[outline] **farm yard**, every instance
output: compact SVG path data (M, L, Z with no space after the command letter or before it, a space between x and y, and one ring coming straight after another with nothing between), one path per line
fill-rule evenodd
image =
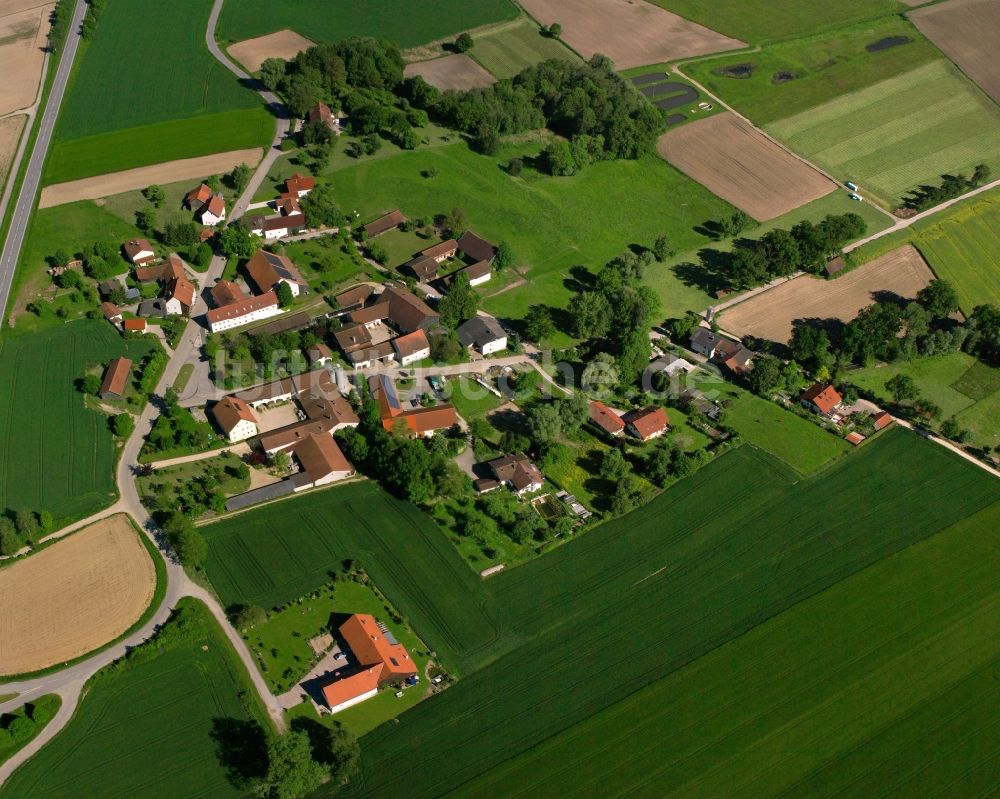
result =
M809 35L821 30L885 16L899 11L902 6L895 0L843 0L818 4L809 0L781 0L777 4L772 0L714 0L710 4L698 0L649 0L657 5L706 27L753 44L790 38L801 35Z
M33 104L38 93L47 43L49 17L53 8L53 3L37 4L31 0L13 0L0 6L0 71L5 77L0 86L0 116L29 107Z
M1000 21L1000 4L994 0L950 0L946 2L911 12L909 18L925 36L933 42L995 101L1000 103L1000 65L996 57L996 31Z
M443 91L450 90L464 91L489 86L495 82L495 78L466 54L458 53L427 61L423 61L407 65L404 72L405 77L420 76L429 84Z
M397 724L380 727L362 740L362 777L352 795L385 796L404 789L415 798L463 790L469 781L610 707L805 600L998 501L1000 492L992 478L946 451L900 429L855 452L814 479L796 480L786 468L748 446L726 454L640 510L597 528L540 558L489 579L479 591L493 593L507 628L523 635L523 644L466 677L442 695L402 715ZM614 656L614 679L599 679L579 663ZM554 775L562 764L549 760L535 776ZM803 716L822 707L818 698L805 704ZM868 709L862 704L849 707L856 714ZM810 751L831 752L821 745Z
M764 126L909 72L928 62L940 59L940 52L903 18L892 16L880 20L765 46L760 52L732 54L699 61L683 67L683 71L732 105L756 124ZM907 39L907 43L871 52L868 47L887 39ZM770 25L779 14L765 13L759 17ZM828 3L827 6L842 7L847 3ZM810 4L810 13L817 6Z
M556 38L542 35L537 24L526 18L522 17L513 22L476 35L470 55L482 66L499 79L512 77L526 67L551 59L577 61L579 57Z
M942 173L971 173L976 164L985 163L995 169L1000 167L1000 109L949 62L939 59L883 82L833 100L820 107L766 126L767 131L839 178L858 182L862 194L876 194L893 206L905 194L926 182L937 182Z
M270 725L241 664L207 609L195 600L182 599L177 612L152 641L92 677L83 701L66 728L0 787L0 798L33 797L54 799L67 796L141 796L149 799L206 796L235 799L246 795L246 788L232 785L227 770L245 778L254 774L239 774L248 760L262 762L264 727Z
M239 42L230 46L227 51L231 57L241 64L251 73L255 73L259 71L264 61L270 58L292 59L301 51L306 50L315 43L292 30L286 29L270 34Z
M781 215L833 191L836 187L829 179L789 153L732 113L726 111L663 134L658 141L658 151L668 162L718 195L758 220L767 220Z
M783 344L790 340L796 323L811 322L826 325L849 322L865 307L874 303L878 295L888 293L907 299L915 299L916 293L934 278L934 274L916 249L911 246L904 246L832 280L826 280L809 275L801 275L728 308L718 318L719 325L731 334L741 337L748 335Z
M521 6L545 27L559 21L563 28L561 39L582 57L589 60L596 52L608 56L620 70L644 65L660 63L743 47L744 43L691 22L649 3L626 0L523 0Z
M404 48L414 47L493 23L515 18L519 12L511 0L481 0L471 3L466 0L438 0L415 9L411 0L386 0L380 3L345 0L298 0L293 3L275 3L268 0L242 0L238 3L228 3L223 6L217 31L217 39L221 42L238 42L278 31L290 29L317 42L331 42L353 36L372 36L387 39Z
M4 623L0 627L0 674L23 674L75 659L112 641L124 633L141 617L153 598L157 580L156 569L148 551L127 516L120 514L97 522L25 559L0 569L0 604L4 609Z
M925 795L939 785L952 795L972 796L996 784L997 739L991 732L1000 692L995 676L1000 664L1000 647L993 632L1000 621L1000 589L995 572L995 531L1000 525L1000 505L996 504L810 598L728 644L461 786L463 797L640 795L655 784L661 796L869 796L888 791L901 796Z
M107 322L89 320L66 323L42 332L5 340L0 351L0 395L5 398L0 427L0 508L49 510L58 524L86 516L110 505L115 497L113 474L115 455L107 415L84 407L84 398L74 383L83 376L87 364L103 364L120 354L139 362L155 345L152 341L125 341Z
M243 162L253 167L262 158L262 152L259 147L173 161L46 186L40 194L39 209L87 199L98 199L126 192L140 190L154 184L159 185L199 179L209 175L226 173Z

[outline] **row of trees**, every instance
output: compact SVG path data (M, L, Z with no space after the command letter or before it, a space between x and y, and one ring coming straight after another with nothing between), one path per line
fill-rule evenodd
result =
M913 191L903 199L902 206L907 209L918 212L959 196L988 182L991 175L991 169L985 164L980 164L975 167L971 177L961 174L943 174L939 185L924 185Z

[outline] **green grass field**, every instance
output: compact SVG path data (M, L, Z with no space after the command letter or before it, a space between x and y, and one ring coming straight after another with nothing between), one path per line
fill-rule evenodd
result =
M984 162L996 170L1000 165L1000 110L949 62L939 60L768 126L766 130L841 179L858 182L862 195L875 194L891 204L924 182L939 182L941 173L971 173L976 164Z
M247 795L231 783L217 749L239 758L239 746L248 747L248 726L269 724L243 668L217 624L199 602L182 599L183 628L173 619L159 635L159 641L97 674L88 684L89 689L69 725L0 789L1 797L141 796L146 799L184 797L238 797ZM244 759L253 757L251 746L241 752Z
M190 0L184 3L164 3L157 0L113 0L102 15L94 37L89 41L75 70L56 128L56 140L61 142L144 125L228 110L259 107L261 100L208 52L204 38L211 4L210 0ZM215 151L237 148L220 145Z
M789 117L885 80L902 75L927 62L941 58L940 52L902 17L888 17L878 20L769 46L758 52L731 53L684 66L684 71L731 104L757 124L764 125ZM906 36L914 39L911 43L872 53L866 51L866 45L891 36ZM750 63L756 66L750 78L739 78L716 74L717 69ZM796 75L795 79L778 84L773 83L774 75L784 72ZM762 24L770 25L779 14L767 13L756 16ZM845 8L850 0L826 5ZM809 13L815 13L816 5L809 3ZM805 11L807 3L797 0Z
M496 77L500 79L512 77L526 67L551 59L557 59L579 62L579 57L557 39L541 35L538 24L526 18L520 18L509 26L474 37L475 44L469 54L479 63Z
M707 27L750 43L758 43L814 33L819 30L882 16L903 10L904 5L894 0L834 0L820 4L805 0L781 0L777 3L772 0L714 0L710 4L697 0L652 0L653 3Z
M688 250L709 242L692 228L731 211L728 205L654 156L638 161L605 162L591 165L577 176L552 178L526 168L521 177L511 177L500 168L515 155L536 155L541 148L539 142L507 146L496 159L475 154L464 144L445 145L362 163L331 173L343 208L359 210L362 218L369 218L398 206L407 216L431 218L457 206L465 210L470 228L495 241L509 241L519 265L526 266L529 284L489 298L496 282L483 287L484 308L503 317L520 318L532 302L563 306L571 294L566 284L571 266L583 265L595 271L635 242L649 246L660 232L669 234L677 250ZM667 315L682 315L687 308L702 308L709 304L708 296L696 286L687 286L666 269L657 286ZM436 178L424 178L420 173L433 167L439 171Z
M243 0L224 5L217 30L217 37L220 41L235 42L289 28L314 41L335 41L352 36L372 36L390 40L402 47L412 47L454 35L480 26L515 18L519 10L508 0L478 0L474 4L461 0L441 0L416 9L406 0L390 0L380 3L345 0L299 0L293 3L273 3L266 0Z
M5 340L0 351L0 393L5 399L0 417L0 508L49 510L58 521L83 517L111 504L115 496L113 472L115 458L113 441L105 414L84 408L84 398L74 383L83 376L87 363L102 364L121 354L138 361L155 346L153 341L125 341L107 322L87 320L69 323L34 335Z
M23 705L14 712L0 715L0 729L8 729L14 718L28 716L33 723L34 727L30 735L13 742L8 738L6 743L0 744L0 765L8 760L40 733L57 712L61 704L61 698L55 694L45 694Z
M995 531L1000 525L1000 503L839 583L697 661L496 768L458 790L460 796L662 796L929 796L938 788L948 795L972 796L997 785L995 709L1000 698L1000 643L993 632L1000 621L1000 580L991 565L996 555Z
M56 143L50 149L43 176L44 185L67 181L184 158L191 158L220 152L266 146L271 142L274 132L274 119L264 108L258 106L128 128Z
M465 678L442 695L405 713L395 725L384 725L362 739L362 780L355 786L355 795L385 796L404 789L412 797L460 794L469 781L661 680L809 598L1000 500L1000 489L993 478L939 447L903 430L895 430L811 479L800 479L762 452L746 446L724 455L638 511L601 526L546 555L486 581L478 594L488 590L495 598L506 631L523 643ZM732 728L713 714L714 704L700 695L673 694L692 703L686 722L705 733ZM682 731L648 740L664 760L687 739ZM590 739L593 769L610 773L617 759L603 757L604 739ZM556 779L564 764L551 758L533 776ZM923 593L930 609L950 608L950 594ZM836 746L812 747L822 766L840 753ZM799 710L803 720L825 708L820 700L807 700ZM789 699L789 680L775 680L771 688ZM621 731L639 751L644 737L633 738L631 721ZM807 649L800 634L783 640L786 647ZM865 715L869 706L847 702L855 714ZM841 683L830 679L826 687L835 691ZM734 661L737 673L751 664Z

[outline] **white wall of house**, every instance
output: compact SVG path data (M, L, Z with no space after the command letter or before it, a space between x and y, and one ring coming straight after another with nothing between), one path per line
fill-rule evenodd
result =
M279 283L283 283L289 286L293 297L298 297L301 291L301 287L299 283L295 281L287 280L279 280Z
M241 420L230 432L227 439L232 443L234 443L245 440L258 434L258 429L256 424L247 420Z
M481 351L483 355L488 355L506 349L508 338L505 336L494 341L484 344Z
M279 228L265 231L264 234L266 240L277 240L289 234L288 228Z
M424 359L430 357L430 348L428 347L417 351L400 359L400 365L405 366Z
M221 215L216 215L206 210L201 216L201 223L206 226L214 226L225 219L227 217L224 210Z
M347 700L335 706L330 708L330 713L333 714L348 708L373 697L377 694L377 689L373 689L365 693Z
M470 286L477 286L482 284L491 280L492 273L490 272L473 279L469 281Z
M186 314L188 309L174 296L166 301L165 306L166 313L169 315L181 315Z
M142 250L131 259L133 264L141 264L154 259L155 253L150 250Z
M211 323L210 328L213 333L231 329L256 321L272 317L283 312L278 306L270 306L270 307L254 311L243 316L220 320L216 322Z

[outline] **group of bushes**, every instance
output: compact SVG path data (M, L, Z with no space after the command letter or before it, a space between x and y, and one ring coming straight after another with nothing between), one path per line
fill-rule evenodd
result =
M39 536L52 531L55 526L52 514L46 510L42 510L36 513L27 507L16 511L8 510L0 516L0 555L12 555L27 545L33 545Z

